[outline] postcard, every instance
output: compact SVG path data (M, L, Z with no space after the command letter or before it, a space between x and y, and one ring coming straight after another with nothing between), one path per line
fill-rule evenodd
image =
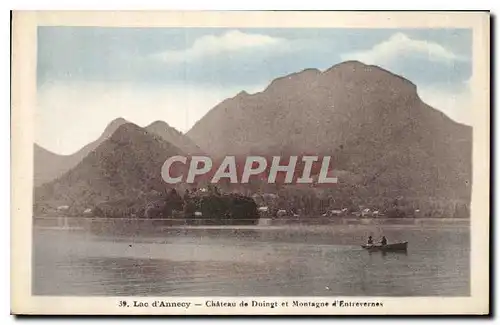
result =
M325 12L107 11L21 11L12 13L12 211L11 310L13 314L42 315L429 315L433 314L482 315L489 314L490 44L489 14L485 12Z

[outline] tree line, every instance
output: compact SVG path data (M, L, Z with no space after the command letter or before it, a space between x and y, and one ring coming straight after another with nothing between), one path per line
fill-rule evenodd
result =
M215 187L210 187L203 191L199 189L186 190L182 196L178 193L176 189L172 189L165 195L157 194L142 206L133 201L127 202L123 200L116 202L108 202L100 204L93 210L96 217L119 218L127 218L125 217L152 219L184 219L186 224L231 224L238 225L258 223L259 218L258 207L254 200L250 197L241 194L231 193L222 193Z

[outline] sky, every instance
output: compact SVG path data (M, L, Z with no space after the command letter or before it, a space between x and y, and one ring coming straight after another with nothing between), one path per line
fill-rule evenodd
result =
M53 27L38 27L37 75L36 142L47 149L60 154L70 154L99 137L107 125L119 116L144 127L155 120L162 120L185 133L214 106L244 90L250 93L261 91L275 78L310 68L324 70L347 59L380 66L404 77L416 84L419 95L428 104L442 111L456 121L471 125L472 31L467 29L287 29L169 28Z

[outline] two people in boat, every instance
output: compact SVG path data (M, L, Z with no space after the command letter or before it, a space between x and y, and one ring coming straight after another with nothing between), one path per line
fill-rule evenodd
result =
M387 245L387 240L385 236L383 236L380 242L381 245ZM369 236L368 241L368 245L373 245L373 240L372 236Z

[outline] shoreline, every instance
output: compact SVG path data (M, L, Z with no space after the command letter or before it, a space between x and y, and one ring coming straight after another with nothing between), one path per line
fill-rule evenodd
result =
M193 225L171 226L161 226L151 231L156 232L167 232L173 230L216 230L243 231L247 230L262 231L297 231L320 232L328 232L334 230L367 229L379 228L390 229L412 229L416 230L453 229L470 229L470 224L325 224L321 225L301 224L289 224L285 225L272 225L268 226L250 225ZM65 227L47 226L35 226L32 229L37 230L74 231L86 231L86 227L74 226ZM150 231L146 231L143 233L150 233Z

